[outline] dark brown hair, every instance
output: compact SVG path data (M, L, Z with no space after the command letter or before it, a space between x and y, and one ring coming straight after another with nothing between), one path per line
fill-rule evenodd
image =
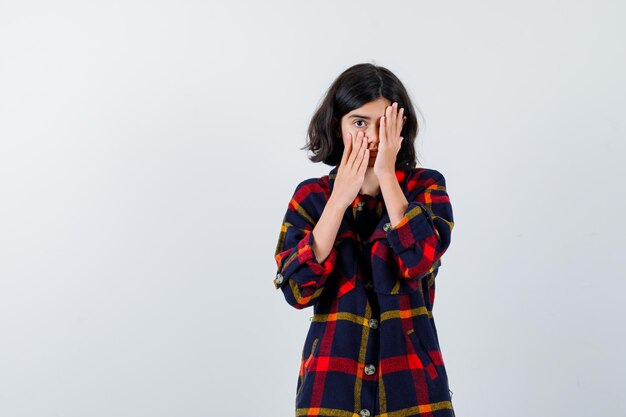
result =
M406 119L400 134L403 138L401 146L396 159L396 168L415 168L418 161L414 145L419 129L415 110L408 93L399 79L390 71L386 68L369 63L361 63L350 67L340 74L327 90L326 94L311 120L307 132L307 142L302 149L308 149L314 153L308 158L314 162L322 162L328 165L334 166L339 164L344 150L343 141L341 137L341 118L351 111L381 97L398 103L398 108L404 108L404 115Z

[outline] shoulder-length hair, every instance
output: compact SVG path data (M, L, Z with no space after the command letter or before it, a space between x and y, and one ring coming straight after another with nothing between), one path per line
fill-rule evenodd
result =
M401 147L396 158L396 168L404 169L415 168L418 161L414 145L419 129L415 110L408 93L400 80L389 69L369 63L361 63L348 68L338 76L328 89L321 103L311 119L307 133L307 142L303 148L313 152L309 159L314 162L322 162L328 165L334 166L340 163L344 148L341 132L341 120L343 116L353 110L381 97L385 98L392 102L398 102L398 108L404 108L404 115L406 119L400 134L403 138Z

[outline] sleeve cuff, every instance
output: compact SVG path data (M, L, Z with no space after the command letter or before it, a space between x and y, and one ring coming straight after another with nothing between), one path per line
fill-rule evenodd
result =
M432 219L428 211L422 203L411 201L408 205L402 218L396 226L389 227L387 231L387 238L390 245L394 251L398 254L411 249L416 246L417 242L421 241L437 232Z
M309 233L303 245L301 241L301 243L305 259L308 265L316 275L328 275L332 270L334 266L337 255L337 250L333 247L331 251L324 261L318 262L316 258L312 247L314 242L314 237L313 233Z
M274 280L275 287L279 288L286 283L287 279L292 279L302 287L313 286L313 285L322 286L334 267L338 253L334 247L324 261L318 262L316 258L312 247L314 240L313 232L309 232L306 236L301 239L294 250L284 264L281 272L279 272Z

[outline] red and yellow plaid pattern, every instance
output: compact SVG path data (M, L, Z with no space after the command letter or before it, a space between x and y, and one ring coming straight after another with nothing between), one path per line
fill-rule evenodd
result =
M443 255L449 246L453 227L453 214L443 175L436 170L424 168L396 169L396 176L409 204L400 222L392 227L381 194L373 198L382 210L380 219L371 235L364 241L355 231L355 219L363 203L360 194L346 211L332 251L320 264L312 251L313 237L312 231L331 193L338 166L334 167L327 176L305 180L298 184L284 216L275 253L275 260L278 268L274 283L275 288L281 289L285 299L294 308L301 309L312 306L314 312L303 348L295 398L296 416L369 417L454 416L449 385L432 312L435 295L435 281ZM365 276L357 259L365 251L371 267L371 283Z

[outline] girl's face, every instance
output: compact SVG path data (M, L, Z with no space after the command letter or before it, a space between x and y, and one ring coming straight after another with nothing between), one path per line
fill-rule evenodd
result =
M382 97L369 102L362 106L351 111L342 117L341 122L341 133L344 144L346 147L350 139L348 133L352 134L352 138L356 138L358 131L363 131L368 143L367 148L370 150L369 155L368 167L373 167L376 158L379 140L380 119L385 113L385 109L392 104L390 100Z

